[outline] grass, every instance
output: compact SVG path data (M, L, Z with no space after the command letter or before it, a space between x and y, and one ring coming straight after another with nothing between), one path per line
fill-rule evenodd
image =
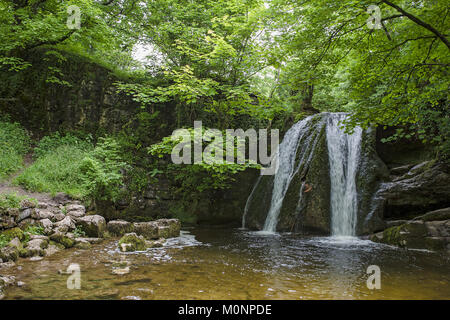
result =
M75 198L81 198L84 193L82 177L80 170L80 166L83 160L88 154L87 149L71 145L61 145L55 149L45 153L34 162L31 166L27 168L18 176L13 181L14 184L22 186L27 189L37 192L48 192L54 195L59 192L63 192Z
M23 158L30 148L30 139L28 134L19 124L0 119L0 180L6 178L10 175L23 167Z
M16 194L11 193L7 194L0 194L0 210L4 210L10 208L20 208L20 205L23 200L28 200L37 203L37 200L26 196L19 196Z

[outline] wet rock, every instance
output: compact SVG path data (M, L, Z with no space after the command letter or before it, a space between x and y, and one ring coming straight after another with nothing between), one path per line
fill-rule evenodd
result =
M450 218L450 208L443 208L445 209L441 209L426 213L425 215L419 216L413 219L415 220L430 221L445 220L449 220Z
M418 220L413 220L399 226L390 227L382 232L372 235L369 239L373 241L406 248L436 250L434 251L445 250L447 246L450 242L450 220L441 221L425 222Z
M58 231L57 231L51 235L50 238L52 240L62 245L66 248L70 248L74 246L75 242L74 240L68 237L64 234Z
M163 246L166 241L166 239L162 238L161 239L155 240L146 240L146 247L149 248L158 248Z
M50 245L44 250L45 252L45 256L50 256L62 250L61 249L61 248L56 245L52 244L48 244Z
M139 236L135 233L128 233L123 236L119 241L118 245L120 250L123 252L144 251L146 248L146 243L145 238L142 236L143 235Z
M141 235L147 239L157 239L159 238L159 234L158 230L159 228L158 224L154 221L150 222L148 222L134 223L134 231L137 235Z
M79 239L75 239L75 248L82 249L86 250L91 248L91 243L86 240L78 238Z
M395 226L399 226L408 222L408 220L394 220L390 221L386 221L386 228L394 227Z
M427 162L413 168L406 174L394 181L381 184L380 188L375 196L383 199L384 215L387 218L391 218L410 219L435 209L450 207L450 172L448 164Z
M89 238L90 237L103 237L103 235L106 230L106 221L102 216L96 215L92 215L90 216L86 216L78 219L77 221L77 225L79 225Z
M74 240L79 241L86 241L90 243L91 244L97 244L103 242L104 239L102 238L89 238L83 237L79 237Z
M112 274L119 275L124 275L129 273L130 272L130 268L128 266L124 268L116 268L112 270Z
M33 239L35 240L30 240L27 244L26 248L28 257L39 256L44 256L45 254L45 250L48 246L48 241L41 239Z
M19 255L19 251L16 247L12 246L5 246L7 247L0 248L0 259L1 259L6 262L9 261L15 261L18 259Z
M122 220L112 220L114 221L109 221L107 225L107 229L110 234L114 236L122 236L127 233L132 233L134 230L134 226L132 223Z
M43 240L49 241L49 237L44 235L30 235L30 240L40 239Z

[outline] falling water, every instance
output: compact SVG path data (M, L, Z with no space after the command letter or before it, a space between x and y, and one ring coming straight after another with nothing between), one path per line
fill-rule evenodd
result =
M309 130L307 130L313 117L309 117L297 123L287 131L283 140L278 149L278 156L279 166L274 178L271 203L270 207L263 229L266 232L275 232L278 221L278 218L284 197L287 191L292 178L294 175L294 169L297 151L301 137Z
M360 151L362 132L362 128L355 128L353 134L346 134L339 126L341 121L348 117L344 114L331 114L328 120L327 129L327 139L330 169L331 191L330 197L331 199L331 226L332 236L356 236L357 205L356 176Z
M261 180L262 176L263 175L260 175L257 180L248 198L244 209L244 213L242 219L242 229L245 229L245 220L248 212L249 206L253 198L255 191Z

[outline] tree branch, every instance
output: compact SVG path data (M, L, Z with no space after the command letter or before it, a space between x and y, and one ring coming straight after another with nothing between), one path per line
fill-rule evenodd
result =
M436 35L448 48L450 51L450 43L447 38L432 26L425 22L421 20L417 17L407 12L403 9L395 4L390 2L391 1L384 0L380 0L384 3L389 6L390 6L395 9L403 15L410 19L412 21L428 30Z

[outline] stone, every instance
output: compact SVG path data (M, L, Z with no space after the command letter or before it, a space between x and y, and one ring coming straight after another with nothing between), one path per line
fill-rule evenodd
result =
M441 209L429 212L421 216L415 217L414 220L430 221L445 220L450 220L450 208L445 208Z
M76 241L85 241L90 243L91 244L97 244L103 242L104 239L100 238L89 238L83 237L79 237L74 240Z
M29 199L25 199L21 201L20 204L21 209L36 208L37 204L37 203Z
M30 235L30 240L34 240L39 239L49 241L49 237L44 235Z
M46 234L50 234L52 231L53 226L53 222L50 220L46 218L38 221L37 224L43 227L44 229L44 233Z
M147 239L158 239L159 237L158 229L158 225L156 222L152 221L153 222L145 222L135 223L133 224L134 228L134 232L138 235L142 235L143 236Z
M26 229L27 227L31 225L35 225L36 224L36 220L29 218L22 220L19 224L18 222L18 227L22 229Z
M102 216L96 215L92 215L90 216L86 216L81 218L77 220L77 223L86 234L89 237L103 237L103 235L106 230L106 221Z
M79 239L75 239L75 248L86 250L91 248L91 243L83 239L77 238Z
M159 219L161 220L157 220L157 222L159 226L158 233L160 238L168 238L177 237L180 235L181 225L180 221L177 219ZM164 227L164 231L160 231L163 229Z
M54 218L53 216L54 222L55 220L57 222L62 220L67 216L62 213L61 213L54 214Z
M86 210L84 206L83 205L75 204L70 204L65 207L68 213L72 211L80 211L85 212Z
M57 228L65 226L69 229L67 230L71 230L75 229L75 224L72 218L68 216L67 216L62 220L60 221L55 223L54 226Z
M123 236L119 241L118 245L120 250L123 252L144 251L146 248L146 244L145 240L143 236L139 236L135 233L128 233Z
M75 241L64 234L58 231L55 231L50 237L50 239L58 243L63 245L66 248L70 248L74 246L75 245Z
M122 236L127 233L132 233L134 230L134 226L132 223L122 220L112 220L114 221L109 221L107 225L107 229L110 234L114 236Z
M31 217L33 210L29 208L27 208L22 211L21 211L16 220L18 224L21 221Z
M71 199L67 194L63 193L57 193L53 198L54 201L60 204L64 205L69 202L71 201Z
M126 268L116 268L112 270L112 274L119 275L124 275L129 273L130 272L130 268L128 267L124 267Z
M50 256L60 251L62 249L57 246L53 244L49 244L49 246L44 250L45 252L45 256Z
M19 255L19 251L16 247L10 246L5 246L7 247L0 248L0 259L1 259L6 262L9 261L15 261L18 259Z
M40 209L36 209L32 211L31 218L38 220L47 219L52 219L54 218L54 214L51 212L47 210Z
M146 247L149 248L158 248L163 246L166 241L164 238L160 238L162 239L154 240L146 240Z
M48 241L41 239L33 239L35 240L30 240L27 244L26 248L28 257L39 256L44 256L45 254L45 250L48 246Z

